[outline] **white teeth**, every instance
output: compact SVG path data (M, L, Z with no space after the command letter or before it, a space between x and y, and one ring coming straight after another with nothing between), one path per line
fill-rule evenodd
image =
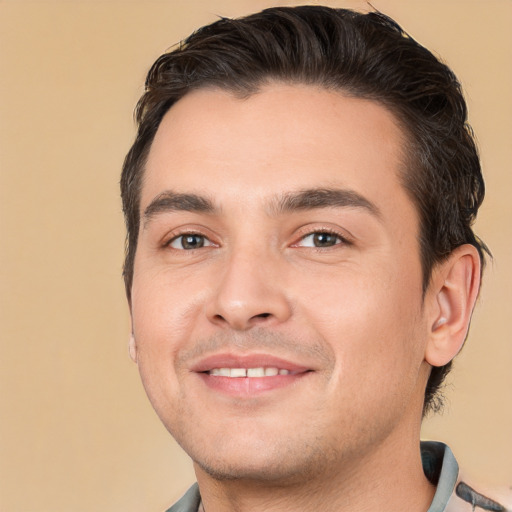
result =
M266 373L264 368L251 368L247 369L247 377L264 377Z
M231 372L229 368L214 368L216 369L212 369L209 373L212 375L214 375L226 377L230 377L230 374Z
M270 367L266 368L262 367L255 368L215 368L207 372L211 375L216 376L236 378L245 377L261 377L281 375L286 375L290 374L290 371L286 369L279 369L276 367Z

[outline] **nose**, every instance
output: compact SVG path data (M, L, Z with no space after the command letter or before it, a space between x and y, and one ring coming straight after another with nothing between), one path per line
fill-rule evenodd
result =
M245 331L257 326L274 326L284 322L291 316L291 306L287 296L283 280L283 273L278 262L278 257L248 250L234 254L224 263L224 267L217 277L215 289L207 306L207 314L209 321L219 326L241 331Z

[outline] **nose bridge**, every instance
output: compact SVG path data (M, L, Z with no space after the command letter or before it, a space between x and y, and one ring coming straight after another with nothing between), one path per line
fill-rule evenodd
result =
M231 248L226 258L223 271L219 273L214 293L209 308L208 315L210 320L218 324L229 325L232 329L245 330L263 323L277 323L285 321L292 313L283 282L284 277L281 271L279 254L266 244L258 244L253 242Z

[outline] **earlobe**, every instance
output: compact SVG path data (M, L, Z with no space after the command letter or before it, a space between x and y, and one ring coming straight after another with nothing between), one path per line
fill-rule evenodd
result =
M135 338L133 333L131 333L128 346L131 359L136 363L137 363L137 350Z
M467 244L457 248L450 256L435 269L430 286L429 299L431 303L429 324L430 328L428 341L425 354L425 360L433 366L443 366L453 359L463 346L468 331L472 313L480 286L480 257L475 247Z

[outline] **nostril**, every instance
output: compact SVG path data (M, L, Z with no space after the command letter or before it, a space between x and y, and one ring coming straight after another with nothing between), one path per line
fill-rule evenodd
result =
M266 318L272 315L269 313L261 313L263 314L259 314L254 317L257 318Z

